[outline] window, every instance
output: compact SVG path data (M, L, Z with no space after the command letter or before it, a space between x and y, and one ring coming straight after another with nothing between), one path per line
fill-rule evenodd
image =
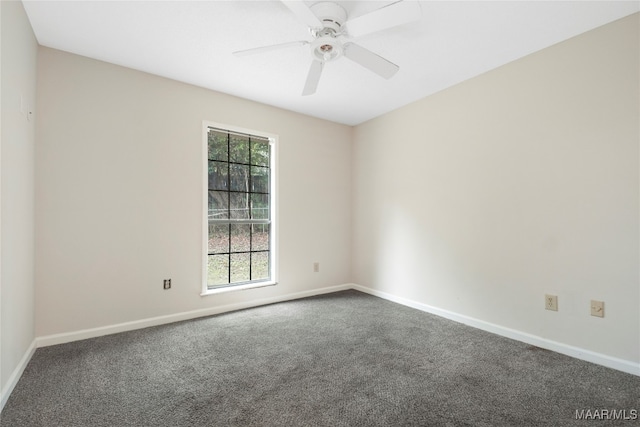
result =
M206 233L205 294L213 290L239 286L250 287L275 284L274 251L274 182L273 175L274 155L273 150L274 138L206 125L207 170L206 174L207 186Z

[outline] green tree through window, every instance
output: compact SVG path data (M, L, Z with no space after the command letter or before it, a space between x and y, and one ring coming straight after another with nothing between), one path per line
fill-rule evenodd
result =
M271 280L271 211L270 207L271 191L271 146L268 138L252 135L238 133L209 127L208 132L208 219L207 288L212 289L234 285Z

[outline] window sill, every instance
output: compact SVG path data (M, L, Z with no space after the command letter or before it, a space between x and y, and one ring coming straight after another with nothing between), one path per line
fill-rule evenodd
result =
M231 286L220 288L208 290L201 293L200 296L206 296L219 294L231 292L258 288L270 286L274 286L278 283L274 281L268 281L270 282L249 283L241 285Z

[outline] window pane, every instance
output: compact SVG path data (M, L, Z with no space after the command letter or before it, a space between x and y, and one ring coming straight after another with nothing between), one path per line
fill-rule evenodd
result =
M242 254L231 254L231 282L245 282L250 280L249 269L250 271L250 257L249 253L244 253Z
M209 191L208 202L208 216L209 220L214 219L228 219L229 217L228 205L229 197L229 193L221 191Z
M231 219L249 219L249 205L248 207L249 195L246 193L229 193L230 199L231 199L230 214Z
M252 280L267 279L269 278L269 252L253 252L251 259L251 268Z
M213 130L209 130L208 135L208 158L211 160L217 160L228 161L228 152L227 133L223 133Z
M269 194L251 194L251 219L269 219Z
M264 167L252 166L251 171L252 180L251 181L252 185L251 192L268 193L269 191L269 169Z
M269 166L269 150L270 146L268 141L252 140L251 145L252 152L251 153L251 165Z
M208 263L207 282L208 286L224 285L229 283L229 255L209 255L208 258Z
M230 153L229 160L231 162L242 163L249 164L249 136L231 135L230 138Z
M252 230L251 237L251 248L253 251L264 250L269 250L269 224L254 224L250 226Z
M251 224L232 224L231 227L231 252L247 252L251 250L250 243L251 245L250 238Z
M208 150L208 167L207 174L208 196L208 213L209 223L207 237L207 285L213 288L269 279L271 256L270 249L272 228L270 224L251 224L249 219L262 220L271 220L270 204L272 200L270 194L271 174L271 147L268 138L238 134L220 129L209 128L207 136Z
M229 224L213 224L209 223L209 229L208 250L209 254L218 253L229 253Z
M236 191L249 192L249 166L233 164L230 164L230 191Z
M228 186L228 170L229 168L228 163L215 161L208 161L208 186L209 190L227 190Z

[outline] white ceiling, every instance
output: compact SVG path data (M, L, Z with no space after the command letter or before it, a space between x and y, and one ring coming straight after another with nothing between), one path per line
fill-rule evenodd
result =
M301 94L311 61L309 46L299 46L243 57L235 57L231 52L265 45L311 39L308 29L279 1L35 1L27 0L23 2L38 41L42 45L120 65L313 116L350 125L358 124L514 60L640 10L640 1L421 1L422 16L418 21L362 37L353 41L400 66L400 71L388 81L345 58L326 64L316 94L304 98ZM359 16L389 4L394 1L334 1L346 9L350 17Z

